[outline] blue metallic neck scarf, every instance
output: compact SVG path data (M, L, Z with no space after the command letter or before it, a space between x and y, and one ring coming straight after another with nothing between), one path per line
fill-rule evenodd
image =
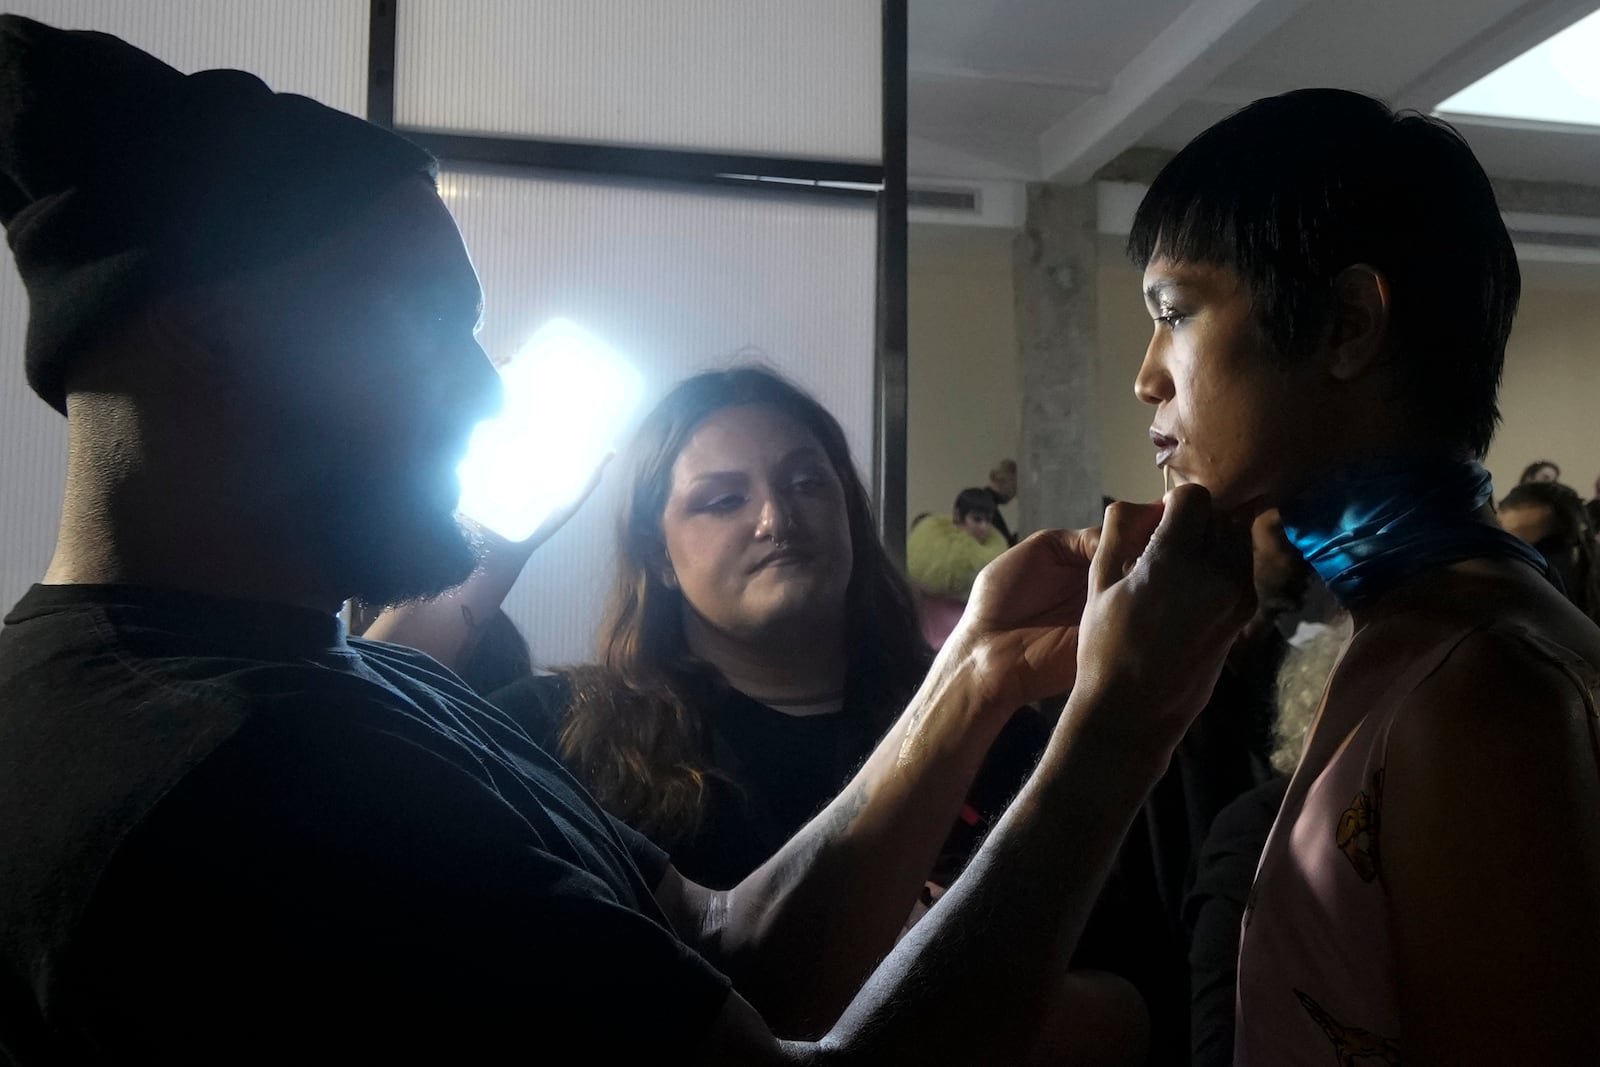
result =
M1547 562L1535 549L1497 526L1481 512L1494 493L1488 472L1477 462L1413 457L1362 462L1339 469L1279 508L1286 534L1346 609L1367 605L1417 574L1466 559L1485 557L1520 559L1549 577Z

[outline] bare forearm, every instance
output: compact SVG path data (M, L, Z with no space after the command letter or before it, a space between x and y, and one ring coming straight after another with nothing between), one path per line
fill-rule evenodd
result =
M723 898L715 953L741 989L783 1035L815 1035L825 1032L899 934L989 748L1006 720L1006 713L985 704L958 649L941 658L912 704L844 791L774 857Z
M1040 767L957 883L885 960L824 1042L853 1062L1022 1062L1040 1055L1042 1047L1060 1053L1074 1028L1074 1020L1062 1018L1061 990L1073 949L1132 817L1169 758L1171 745L1090 735L1070 706Z
M460 668L472 654L485 627L498 610L518 578L523 560L501 560L490 557L466 583L430 600L412 602L387 609L371 625L364 636L410 647L426 653L451 670Z

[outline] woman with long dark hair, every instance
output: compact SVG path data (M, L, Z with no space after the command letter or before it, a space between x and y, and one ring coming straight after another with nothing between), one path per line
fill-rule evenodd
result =
M870 504L837 419L805 392L769 369L747 366L699 374L675 386L646 417L621 465L629 487L618 522L617 572L594 663L522 680L490 696L571 769L607 809L666 848L685 877L714 888L732 886L767 859L837 792L913 695L932 657L919 632L911 591L876 536ZM945 878L989 813L999 811L1047 732L1039 718L1023 715L1002 735L937 875ZM465 657L460 612L436 611L443 628L421 633L415 624L429 607L398 608L379 635L422 647L451 665ZM480 618L499 603L529 550L506 546L491 557L476 594Z
M838 421L809 395L767 369L745 367L699 374L677 385L646 418L624 463L629 488L618 525L617 572L595 664L526 680L493 697L565 761L608 809L667 848L684 875L708 885L732 885L767 858L834 794L904 707L931 660L919 633L909 590L876 537L869 500Z

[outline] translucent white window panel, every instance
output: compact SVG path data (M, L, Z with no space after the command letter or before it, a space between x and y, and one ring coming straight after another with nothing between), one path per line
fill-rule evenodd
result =
M573 320L630 359L645 378L644 412L675 382L696 371L753 360L775 367L815 394L843 423L860 469L871 466L876 218L874 201L803 201L797 198L535 179L499 174L453 172L442 177L443 194L457 217L485 287L484 345L497 360L509 357L539 326L558 316ZM536 553L505 607L530 641L536 662L552 665L589 661L613 572L615 520L623 494L621 471L612 471L572 523Z
M54 547L67 457L66 420L28 389L24 375L24 334L27 317L27 296L9 254L0 265L0 502L0 614L7 612L33 582L41 580Z
M1442 113L1578 125L1600 126L1600 67L1596 60L1600 53L1600 11L1579 21L1531 49L1439 104L1437 110Z
M259 76L275 90L298 93L353 114L365 115L367 84L368 0L150 0L7 0L0 8L65 29L90 29L114 34L185 72L215 68L243 69Z
M396 122L401 126L454 132L859 161L881 160L881 8L878 0L404 0L397 9Z

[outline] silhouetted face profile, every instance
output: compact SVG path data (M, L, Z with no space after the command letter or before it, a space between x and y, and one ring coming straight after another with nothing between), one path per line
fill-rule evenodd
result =
M421 178L398 185L377 197L369 209L315 248L236 288L235 314L222 328L237 350L225 354L228 373L238 376L221 401L233 405L242 456L264 505L310 546L314 562L369 604L439 593L469 576L477 558L454 515L460 490L456 472L476 423L493 412L501 401L498 376L475 338L483 301L478 279L453 221L429 183Z

